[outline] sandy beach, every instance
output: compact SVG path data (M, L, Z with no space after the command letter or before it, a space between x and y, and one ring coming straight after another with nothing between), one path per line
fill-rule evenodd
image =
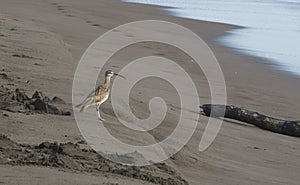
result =
M290 184L298 184L300 180L298 173L300 169L300 146L298 138L272 133L247 124L225 120L214 143L204 153L197 150L208 118L201 115L195 133L184 148L161 166L152 166L140 169L123 167L97 158L84 141L75 121L72 106L72 84L75 71L82 54L93 41L108 30L129 22L141 20L163 20L173 22L190 29L202 38L213 51L219 62L226 82L228 99L228 103L276 117L291 120L299 120L300 100L300 77L277 70L271 62L258 58L243 55L217 43L215 39L233 29L238 29L237 26L200 21L169 16L159 8L161 7L119 2L115 0L106 1L102 0L60 0L10 0L0 2L0 52L1 60L0 77L1 93L21 89L30 97L37 91L41 91L47 96L61 109L73 113L69 116L50 114L31 113L19 111L0 109L0 134L8 137L1 137L0 146L0 184L171 184L265 184L269 185ZM180 111L177 92L168 83L155 79L142 81L133 90L130 96L131 106L135 115L142 118L149 116L148 101L154 96L161 96L170 108L162 126L146 134L134 133L120 124L116 118L109 100L103 104L102 114L108 122L106 126L116 137L125 142L145 145L161 140L170 134L176 124ZM117 72L127 63L137 58L150 55L163 56L179 63L193 78L200 95L200 103L210 103L210 94L208 85L202 70L190 61L189 56L169 46L157 43L141 43L129 47L117 53L98 75L101 82L105 69L111 69ZM39 145L43 142L73 143L88 150L77 149L77 145L64 145L57 147L65 152L55 155L65 163L33 163L19 162L9 163L13 158L4 157L18 151L21 157L34 152L37 159L41 156L48 155L47 150L53 150L57 145ZM108 165L109 171L94 165L98 163ZM54 102L55 96L63 100L63 103ZM72 156L72 152L84 157L79 159ZM124 174L117 169L125 170Z

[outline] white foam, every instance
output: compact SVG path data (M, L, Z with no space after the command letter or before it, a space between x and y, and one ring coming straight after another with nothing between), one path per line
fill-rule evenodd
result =
M225 23L243 26L245 29L232 30L229 35L219 38L218 40L227 45L237 49L238 51L255 56L263 57L275 62L281 70L289 71L300 75L300 0L166 0L162 1L158 0L125 0L128 2L133 2L147 4L153 4L172 7L176 9L168 9L168 11L177 16L209 21Z

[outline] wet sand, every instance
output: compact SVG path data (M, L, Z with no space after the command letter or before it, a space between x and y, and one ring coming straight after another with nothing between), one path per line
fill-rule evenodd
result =
M66 0L60 1L30 1L12 0L1 3L1 33L0 37L1 73L5 73L7 77L1 75L0 82L4 88L13 89L20 88L30 95L37 90L44 92L50 97L58 96L63 99L68 107L72 108L72 84L74 72L82 54L92 41L105 32L119 25L132 21L150 19L156 19L174 22L186 27L199 35L213 50L220 64L225 77L228 94L228 103L254 110L276 117L295 120L299 120L300 100L300 81L299 77L275 70L272 63L261 59L242 55L216 43L214 39L232 29L237 29L236 26L185 19L168 16L157 7L133 4L116 1L100 1L92 0L83 2L79 0L70 1ZM297 173L300 169L299 152L299 139L268 132L252 126L235 122L225 121L218 136L209 149L204 152L198 152L198 146L207 121L206 117L201 116L197 129L189 143L178 153L165 163L175 169L191 184L297 184L300 180ZM31 114L17 113L1 110L0 133L19 143L37 145L46 141L71 142L76 143L83 139L78 129L73 116L63 116L43 114ZM172 106L162 126L144 135L138 135L139 144L149 144L149 141L159 141L171 133L179 113L177 97L176 92L164 82L154 79L136 86L131 96L131 104L134 114L142 118L149 116L148 102L151 97L159 95L166 99L168 105ZM207 83L200 69L193 64L188 56L174 48L155 43L145 43L132 46L121 51L112 58L110 62L100 74L101 76L106 69L120 70L125 63L142 56L155 55L167 57L179 63L193 78L200 93L200 103L209 103L209 91ZM34 166L14 166L0 165L1 182L6 183L11 182L10 178L16 180L15 184L31 184L30 179L23 176L39 177L36 183L45 183L50 181L49 176L45 177L44 173L50 173L54 176L63 175L65 184L72 184L75 178L87 178L86 184L95 182L95 177L100 184L110 183L131 184L131 179L138 184L142 183L127 177L124 181L111 179L104 180L103 174L96 174L92 179L90 173L77 175L75 171L64 169L62 172L55 168L42 167ZM103 106L102 116L110 123L106 126L115 136L128 143L137 143L137 137L118 123L108 100Z

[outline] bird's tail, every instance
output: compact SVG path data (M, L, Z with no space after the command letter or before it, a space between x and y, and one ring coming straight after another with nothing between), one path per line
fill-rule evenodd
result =
M96 103L95 102L94 97L89 97L91 98L86 98L88 99L84 100L81 104L74 106L78 108L78 107L82 107L80 109L80 112L82 112L87 108L92 105Z

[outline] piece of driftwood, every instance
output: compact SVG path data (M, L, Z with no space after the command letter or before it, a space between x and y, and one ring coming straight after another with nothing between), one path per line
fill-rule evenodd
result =
M202 108L203 112L206 116L217 117L222 117L236 120L251 124L263 129L282 134L296 137L300 137L300 121L291 121L279 119L267 116L257 112L244 109L244 108L237 107L233 105L225 105L209 104L205 104L199 107ZM224 113L224 109L225 111L225 116Z

